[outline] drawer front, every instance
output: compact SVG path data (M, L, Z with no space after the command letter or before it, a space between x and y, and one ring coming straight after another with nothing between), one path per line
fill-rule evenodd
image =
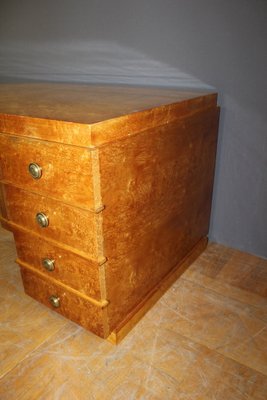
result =
M27 190L45 195L72 204L91 209L95 208L93 191L91 151L85 148L81 148L62 144L23 138L19 138L11 135L0 134L0 179L6 183L10 183ZM33 178L29 171L29 165L32 163L40 167L40 178Z
M48 276L53 278L77 290L82 293L100 301L101 295L99 273L99 267L98 263L88 260L49 242L35 235L17 231L15 231L14 236L16 243L17 254L20 261L31 265L32 267Z
M106 337L107 333L107 329L105 324L104 315L105 311L98 307L92 304L84 298L73 293L67 289L63 288L58 285L35 274L31 271L25 268L21 268L21 273L25 291L28 295L67 318L73 321L87 329L102 337ZM53 306L51 302L51 296L53 296L55 303L58 307ZM59 301L56 303L56 298Z
M97 234L98 230L100 214L96 214L86 210L76 208L54 200L7 185L3 185L3 189L5 200L7 217L10 221L15 223L42 236L75 248L87 254L89 258L97 260L103 255L99 253L99 245L97 241L101 239L101 235ZM37 213L43 213L48 219L48 227L40 227L36 220Z

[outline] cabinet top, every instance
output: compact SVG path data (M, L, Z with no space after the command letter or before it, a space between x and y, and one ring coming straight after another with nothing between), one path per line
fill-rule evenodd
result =
M125 115L188 100L206 95L207 93L192 91L183 91L175 89L162 88L113 85L64 84L45 83L41 84L30 83L28 84L0 84L0 113L63 121L91 124L111 119Z
M93 144L92 135L95 135L95 144L107 141L113 137L107 130L112 131L113 129L122 131L126 134L130 124L136 127L137 132L143 123L148 123L147 128L174 120L188 113L216 105L217 97L214 93L194 91L183 91L176 89L119 85L72 84L58 83L22 83L20 84L0 84L0 131L10 133L21 133L25 128L28 136L34 136L34 129L36 134L38 127L50 126L51 134L53 130L64 130L67 124L74 124L79 133L73 141L62 134L62 138L57 139L54 135L55 140L70 142L70 144L87 145ZM81 137L81 131L86 131L86 143L80 141ZM104 131L107 139L103 139ZM87 139L90 132L90 140ZM44 139L50 139L44 135Z

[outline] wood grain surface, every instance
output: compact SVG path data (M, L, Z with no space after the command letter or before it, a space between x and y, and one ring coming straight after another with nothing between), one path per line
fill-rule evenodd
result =
M104 338L113 332L118 339L162 294L163 282L169 282L169 276L194 249L202 249L208 233L212 194L219 112L216 94L154 88L92 85L22 84L18 85L0 85L0 175L2 224L13 231L26 292L44 304L49 305L49 295L58 294L62 300L62 306L58 312ZM42 179L34 180L28 173L29 162L37 162L42 168ZM48 227L40 228L35 219L37 212L45 213L50 221ZM49 272L42 268L42 259L47 257L55 260L55 271Z
M75 400L145 399L156 400L174 399L201 400L266 400L267 376L267 350L266 341L267 325L267 261L211 242L207 248L131 331L123 341L116 347L94 335L25 295L22 290L18 268L13 261L16 255L12 236L0 228L0 298L1 302L0 313L0 396L1 400Z
M135 112L129 115L123 116L92 125L91 128L91 144L98 146L104 145L115 140L131 136L147 130L177 121L187 115L191 115L198 111L216 106L216 100L217 96L214 94L210 94L203 97L198 97L191 100L184 101L147 110L140 112Z
M54 311L61 314L71 320L77 323L85 328L102 337L106 337L108 333L108 329L104 311L99 307L95 306L81 296L74 294L69 290L58 285L34 273L23 267L21 267L21 271L25 292L36 300L50 308ZM50 303L49 298L53 295L60 297L60 308L54 308Z
M0 113L12 115L16 115L53 120L88 124L92 124L101 122L133 113L177 103L181 103L188 100L192 100L187 105L187 112L191 107L195 108L211 101L210 93L191 91L183 91L171 88L160 88L123 85L102 85L43 83L29 83L25 84L0 84Z
M207 245L208 241L206 237L203 237L186 255L185 257L180 260L178 264L174 266L162 280L148 292L136 306L126 316L116 327L110 334L108 338L109 341L114 344L119 344L124 338L133 328L140 320L152 307L163 295L168 289L185 271L197 258L205 249Z
M98 232L98 224L99 214L73 207L46 197L28 192L9 185L3 185L7 213L8 219L19 225L47 238L50 238L56 241L61 242L87 253L90 258L97 260L103 255L99 253L102 249L97 242L102 240ZM35 217L38 212L42 212L46 214L49 220L49 226L45 228L40 227L36 222Z
M1 216L6 219L7 219L7 214L5 201L3 187L0 183L0 216Z
M177 119L184 115L195 111L204 107L215 106L217 95L210 93L162 88L100 85L62 84L0 84L0 132L20 135L82 146L92 146L109 142L117 138L126 136L160 124L164 124Z
M105 254L108 260L106 267L106 276L107 296L110 300L109 313L111 330L139 302L142 297L168 273L192 248L198 241L208 233L216 146L216 136L218 121L218 108L212 108L176 122L143 132L130 138L118 141L100 148L100 164L102 197L105 207L103 214L103 230Z
M0 180L5 183L9 183L26 190L44 195L50 197L78 206L91 209L95 209L92 172L91 151L88 149L71 146L33 139L21 138L11 135L0 134ZM31 162L37 163L42 169L42 175L40 179L35 179L29 174L28 167Z
M80 256L53 244L51 242L33 234L18 231L14 231L14 237L19 261L29 264L44 274L53 278L89 296L99 300L105 297L101 293L99 270L99 264L91 260L86 259ZM46 258L54 260L55 269L52 271L47 271L43 266L41 261Z

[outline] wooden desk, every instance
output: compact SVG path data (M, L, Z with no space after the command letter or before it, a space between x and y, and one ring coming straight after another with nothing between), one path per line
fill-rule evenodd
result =
M0 89L0 149L1 223L14 234L21 273L26 293L52 309L102 337L118 343L123 337L205 247L209 225L219 112L216 94L138 87L65 84L1 84Z

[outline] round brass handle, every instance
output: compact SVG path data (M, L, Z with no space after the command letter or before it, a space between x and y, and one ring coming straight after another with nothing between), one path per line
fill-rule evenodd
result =
M60 306L60 298L58 296L54 295L53 295L49 297L49 301L52 306L56 308L59 308Z
M49 220L47 216L42 212L38 212L36 215L36 220L39 226L43 228L47 227L49 224Z
M43 259L42 262L42 266L48 271L53 271L55 268L54 260L47 258L45 259Z
M28 170L31 176L35 179L40 179L42 175L42 168L36 163L30 163L28 167Z

